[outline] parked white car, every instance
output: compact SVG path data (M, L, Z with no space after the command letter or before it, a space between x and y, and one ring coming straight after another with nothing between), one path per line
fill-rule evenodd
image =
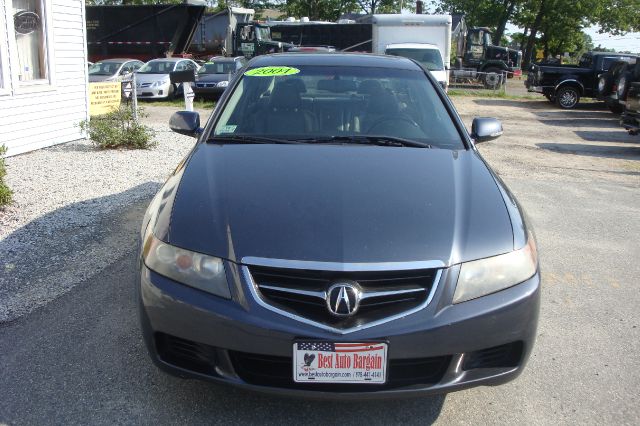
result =
M191 69L197 71L199 67L197 63L190 59L176 58L163 58L149 61L136 72L137 90L137 97L151 99L172 99L177 95L183 93L182 85L175 85L170 83L170 73L176 71L183 71Z
M389 55L400 56L415 60L425 68L430 71L434 78L439 82L442 87L446 90L448 85L447 78L447 73L440 49L435 44L419 43L398 43L386 45L385 54Z
M144 62L135 59L119 58L114 58L96 62L89 67L88 72L89 82L110 82L121 81L126 78L130 77L132 73L136 71L144 65Z

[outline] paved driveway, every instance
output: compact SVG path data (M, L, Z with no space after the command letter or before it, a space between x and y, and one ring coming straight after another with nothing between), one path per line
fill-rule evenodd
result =
M616 125L615 117L588 104L578 111L564 112L553 109L544 102L457 98L455 102L467 123L473 115L492 115L505 120L505 137L480 147L485 158L508 184L528 212L537 232L543 275L543 298L537 344L527 369L518 380L496 388L478 388L438 397L396 401L358 402L323 402L276 398L196 381L184 381L161 374L147 359L138 329L132 284L134 271L134 234L147 200L136 200L100 219L98 239L124 235L122 249L112 254L113 262L96 274L73 285L71 290L32 312L0 326L0 424L121 424L142 423L165 424L430 424L569 424L640 424L640 355L640 294L638 287L640 244L640 138L632 138ZM85 235L73 244L100 244ZM74 269L74 264L64 263L58 267Z

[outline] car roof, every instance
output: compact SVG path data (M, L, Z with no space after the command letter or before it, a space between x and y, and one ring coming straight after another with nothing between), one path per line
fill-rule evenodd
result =
M275 66L294 66L298 65L335 66L346 66L365 67L388 68L422 71L419 65L409 59L397 56L379 55L363 53L307 53L303 55L296 53L280 53L255 57L250 63L250 67Z
M149 61L148 62L160 61L171 62L177 62L185 60L192 60L188 58L157 58Z
M633 54L629 54L614 52L588 52L593 56L599 56L620 57L638 57L638 55Z
M208 61L208 62L212 61L227 62L234 62L239 60L245 57L241 56L234 57L214 56L216 57L211 57Z
M386 48L393 48L414 49L440 49L436 45L428 43L393 43L386 45Z
M137 59L127 58L111 58L98 61L102 63L109 62L115 62L122 63L132 61L144 62Z

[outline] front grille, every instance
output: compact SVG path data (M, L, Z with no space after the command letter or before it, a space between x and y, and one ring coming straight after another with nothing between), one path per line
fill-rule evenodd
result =
M384 319L425 306L438 275L436 269L427 269L403 271L347 272L309 270L255 266L250 266L249 271L259 296L268 304L282 310L334 328L344 329L361 326L367 323ZM358 311L350 317L336 317L327 310L326 291L334 282L348 281L357 283L362 293L362 297Z
M522 357L523 347L523 343L520 341L472 352L466 355L462 369L467 370L479 368L505 368L516 367L519 363Z
M216 375L215 371L216 357L216 349L208 345L180 338L163 333L155 333L155 340L158 354L161 360L167 363L187 370L209 375Z
M315 384L297 383L293 381L293 365L291 357L284 357L261 355L241 352L229 351L229 355L236 374L248 384L305 390L344 392L362 392L396 388L419 385L432 385L437 383L441 380L447 369L451 360L451 356L411 359L401 359L389 360L387 375L387 380L385 384Z

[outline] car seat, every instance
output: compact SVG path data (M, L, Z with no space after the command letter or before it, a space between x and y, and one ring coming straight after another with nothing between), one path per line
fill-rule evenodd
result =
M301 79L295 79L295 78L276 83L269 98L269 103L263 112L256 130L267 135L287 134L292 135L300 135L316 129L316 121L314 115L309 111L303 108L301 93L306 92L306 87Z
M395 96L391 91L384 89L378 81L374 80L365 80L360 83L358 92L367 96L367 99L365 104L363 113L358 118L357 126L360 132L366 133L377 123L395 116L399 116L400 106Z

